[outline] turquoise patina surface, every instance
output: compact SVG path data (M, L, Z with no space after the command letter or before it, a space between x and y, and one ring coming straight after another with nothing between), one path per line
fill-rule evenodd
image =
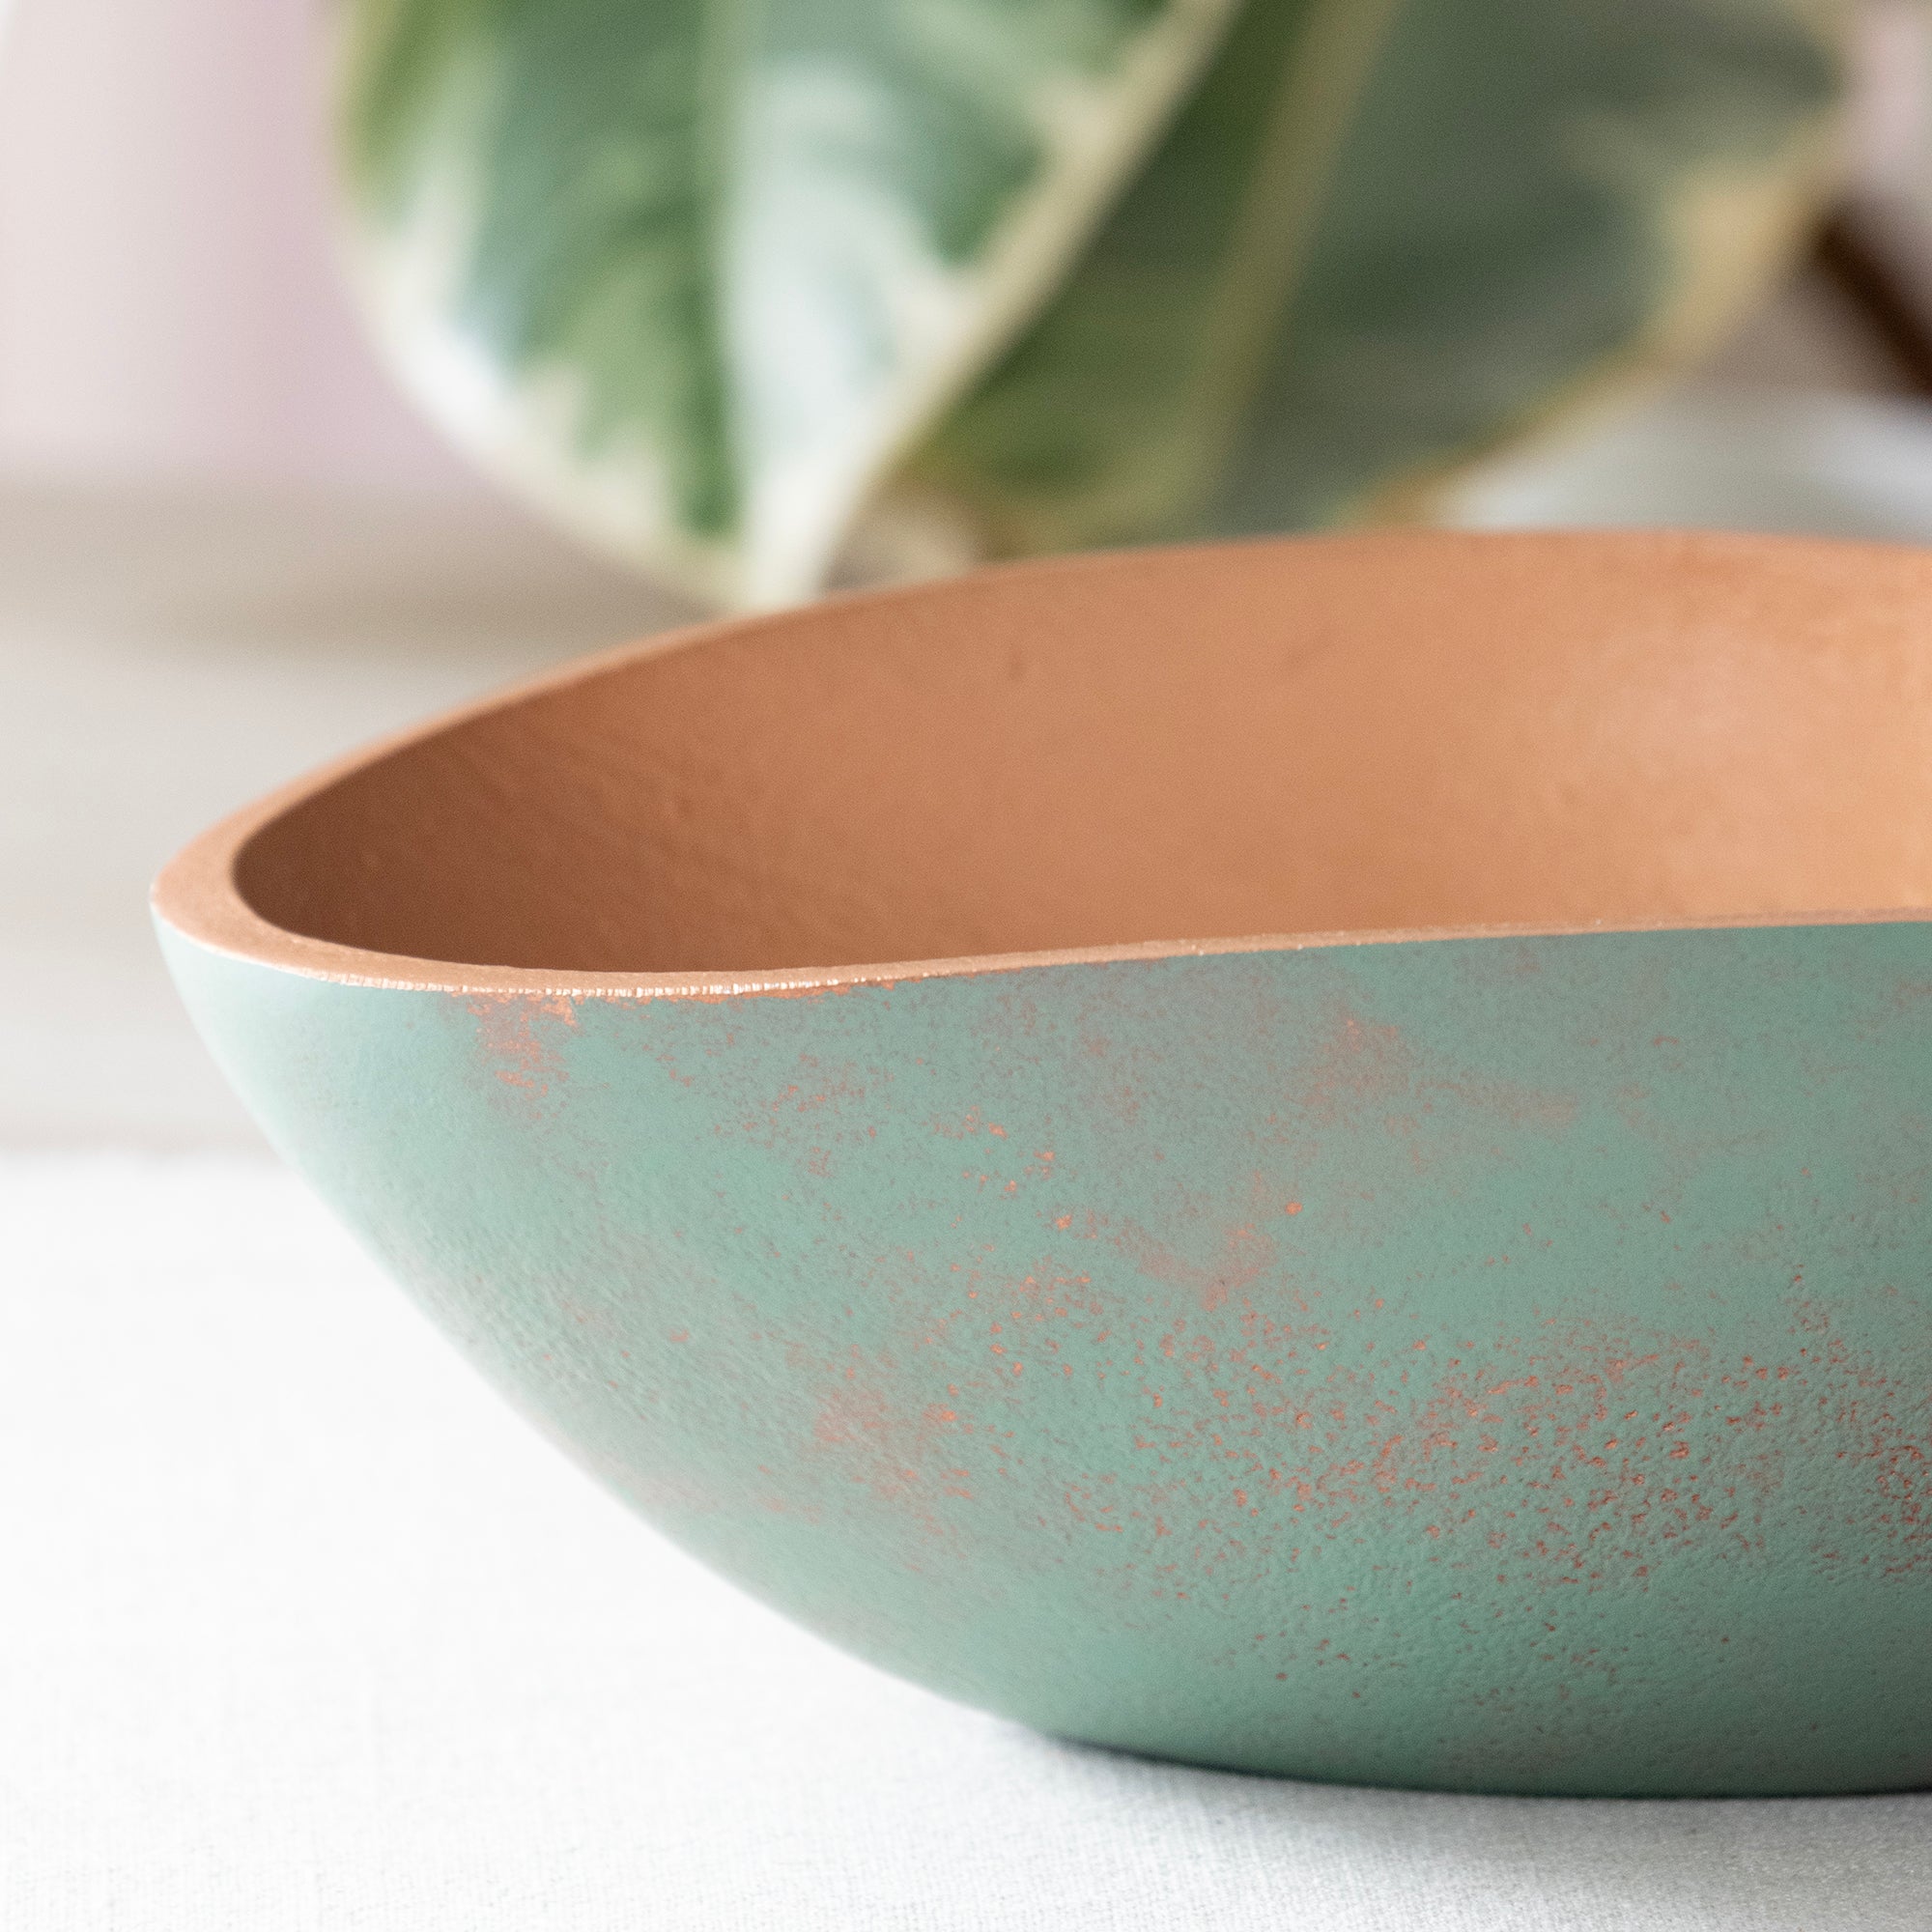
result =
M1321 1777L1548 1792L1761 1792L1909 1786L1932 1777L1932 925L1895 923L1340 945L949 975L807 994L635 998L385 989L298 975L162 935L197 1022L275 1142L520 1407L661 1527L749 1589L852 1650L950 1695L1065 1735L1189 1760Z

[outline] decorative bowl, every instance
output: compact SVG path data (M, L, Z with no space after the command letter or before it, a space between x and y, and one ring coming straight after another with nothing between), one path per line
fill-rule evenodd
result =
M1527 1793L1765 1793L1908 1787L1932 1777L1932 553L1715 536L1404 533L1112 555L1007 570L702 629L580 664L343 762L226 821L172 862L155 892L164 949L200 1029L272 1139L515 1404L645 1516L744 1587L888 1670L1050 1732L1149 1754L1301 1776Z

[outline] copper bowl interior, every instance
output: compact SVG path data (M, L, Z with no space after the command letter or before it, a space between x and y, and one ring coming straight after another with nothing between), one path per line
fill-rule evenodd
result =
M1916 553L1872 547L1664 535L1481 537L1406 534L1131 554L989 573L945 585L842 601L620 652L472 710L293 796L239 850L234 882L253 913L289 933L389 955L595 973L736 973L1277 935L1681 923L1919 908L1932 898L1932 564Z

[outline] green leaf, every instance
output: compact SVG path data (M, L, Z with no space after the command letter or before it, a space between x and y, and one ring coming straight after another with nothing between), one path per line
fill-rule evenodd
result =
M1794 247L1833 177L1843 9L1798 0L1345 0L1321 19L1321 0L1255 0L1160 148L1090 245L1061 296L909 466L919 484L974 515L983 550L1007 554L1195 532L1270 531L1417 507L1428 483L1609 384L1678 364L1710 345Z
M585 534L724 602L778 602L816 588L859 504L1042 302L1212 52L1235 0L348 0L339 116L358 284L399 373L444 428L512 485Z
M774 603L811 592L854 533L924 520L971 554L1011 554L1207 531L1267 530L1414 510L1449 470L1613 384L1683 362L1714 339L1793 249L1833 177L1847 0L348 0L342 123L362 287L402 374L455 437L532 500L597 540L724 603Z

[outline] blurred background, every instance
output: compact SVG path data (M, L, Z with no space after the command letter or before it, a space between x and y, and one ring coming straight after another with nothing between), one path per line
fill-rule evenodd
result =
M321 13L309 0L17 0L0 32L0 1145L252 1145L256 1136L189 1032L158 966L145 913L146 883L167 853L216 814L358 740L574 652L660 627L683 613L665 594L582 554L503 500L444 447L381 371L343 292L327 185L321 84Z
M244 1144L253 1136L179 1017L145 929L145 882L175 845L225 809L359 739L578 650L655 629L688 613L668 591L579 551L478 480L390 384L343 293L322 127L320 16L311 0L14 0L0 43L0 1144ZM1798 264L1707 363L1638 404L1566 428L1467 478L1439 513L1469 524L1685 523L1932 539L1932 170L1926 159L1927 14L1907 0L1874 0L1860 15L1851 189Z

